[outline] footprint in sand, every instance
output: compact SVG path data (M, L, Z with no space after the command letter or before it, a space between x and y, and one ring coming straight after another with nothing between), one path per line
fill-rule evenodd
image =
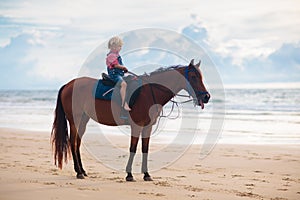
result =
M138 194L145 195L151 195L159 197L165 196L167 196L161 193L149 193L145 192L141 192Z
M98 179L102 177L99 175L93 175L89 174L89 178L94 179Z
M269 181L263 179L253 178L254 179L249 179L251 180L260 182L269 183Z
M288 191L288 189L284 188L281 188L276 190L280 191Z
M245 184L245 186L250 187L254 187L255 185L251 183L247 184Z
M47 185L56 185L56 183L54 182L45 182L42 184Z
M98 188L92 188L84 187L80 187L76 189L79 189L77 190L90 191L100 191L100 189Z
M281 174L284 176L292 176L289 174Z
M166 187L171 187L171 185L166 181L159 181L157 182L152 183L155 185Z
M204 190L200 188L199 188L189 185L190 186L186 186L183 188L189 191L197 192L201 192Z
M266 157L262 159L266 160L271 160L271 158L269 157Z
M232 177L233 178L242 177L244 176L237 174L231 175Z
M122 177L115 177L111 178L105 178L106 180L115 181L119 183L123 183L124 181Z
M263 199L263 197L257 194L255 194L251 192L239 192L235 194L238 196L243 197L247 197L256 198Z
M289 181L296 182L296 180L288 177L285 177L281 179L284 181Z
M222 185L224 184L218 183L209 183L212 185Z

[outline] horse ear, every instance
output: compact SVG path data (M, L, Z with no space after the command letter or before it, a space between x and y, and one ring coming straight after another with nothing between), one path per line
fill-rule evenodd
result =
M196 64L195 67L198 68L200 67L201 61L201 60L198 61L200 62Z
M194 60L193 58L190 62L189 66L194 66Z

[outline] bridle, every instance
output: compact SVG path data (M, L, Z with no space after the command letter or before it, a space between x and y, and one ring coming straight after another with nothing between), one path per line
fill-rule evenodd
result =
M174 95L173 99L176 96L190 98L187 100L179 102L172 99L169 101L172 102L171 110L168 114L164 114L163 112L163 108L161 111L161 115L158 118L157 126L156 127L153 132L153 133L157 131L161 118L176 119L179 117L180 113L179 108L179 104L184 104L193 101L196 106L196 104L198 95L205 95L209 93L206 91L200 91L202 90L195 91L192 87L190 83L189 77L189 73L192 72L196 72L196 74L199 73L196 68L192 67L193 68L189 69L189 66L183 66L185 67L184 72L184 74L186 82L186 89L189 95L174 94ZM154 102L156 102L152 86L160 90L165 91L166 89L157 85L153 84L149 84L150 86L152 97ZM170 117L175 108L175 106L178 108L177 115L176 117ZM128 71L127 73L128 73L134 76L139 77L139 76L132 72ZM195 96L196 94L196 98Z
M194 96L193 94L197 95L196 96L196 97L200 95L205 95L209 93L206 91L202 91L200 90L196 91L192 88L191 83L191 81L189 79L189 72L196 72L197 75L197 71L199 73L195 67L192 67L190 70L188 65L187 67L186 65L184 72L184 74L186 82L186 88L188 92L189 95L193 97Z
M184 70L184 74L186 82L186 89L189 95L174 94L174 98L176 96L189 98L189 100L187 100L179 102L174 100L169 100L173 103L173 107L172 105L173 108L175 103L178 107L178 104L182 104L194 101L195 104L198 101L196 96L210 94L206 91L203 91L199 90L195 91L192 87L191 85L191 81L189 79L189 73L192 72L199 73L195 67L183 66L181 66L185 68ZM165 88L159 87L158 85L150 84L151 92L155 103L156 101L153 92L152 87L155 87L160 90L165 91ZM141 77L131 71L126 72L134 76L139 77ZM192 100L191 98L192 96Z

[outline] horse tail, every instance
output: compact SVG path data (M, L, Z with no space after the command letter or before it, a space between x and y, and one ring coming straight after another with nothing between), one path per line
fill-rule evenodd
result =
M54 151L54 157L55 165L56 165L61 169L62 169L63 161L64 159L67 164L68 158L68 153L70 153L70 144L69 140L67 122L65 112L62 103L61 98L61 94L65 86L65 85L60 88L60 89L58 93L57 102L55 112L55 116L51 133L52 150Z

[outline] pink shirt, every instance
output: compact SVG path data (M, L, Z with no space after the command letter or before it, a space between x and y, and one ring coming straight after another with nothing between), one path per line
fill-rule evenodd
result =
M119 54L117 53L111 52L107 55L106 60L106 64L109 69L111 69L115 67L113 66L119 64L118 60Z

